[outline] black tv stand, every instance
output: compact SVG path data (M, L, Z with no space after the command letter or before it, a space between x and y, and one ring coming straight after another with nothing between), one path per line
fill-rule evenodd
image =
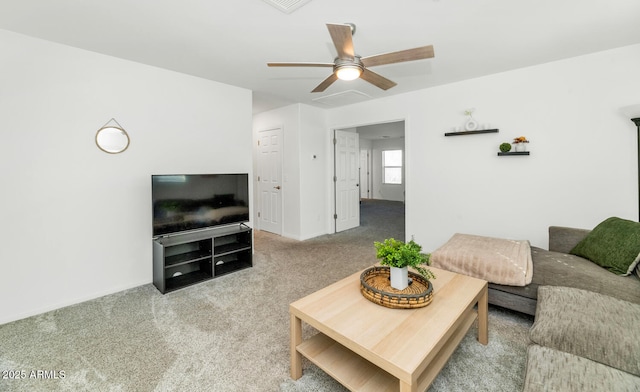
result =
M252 267L252 229L242 222L241 224L178 234L153 239L153 284L163 294L245 268Z

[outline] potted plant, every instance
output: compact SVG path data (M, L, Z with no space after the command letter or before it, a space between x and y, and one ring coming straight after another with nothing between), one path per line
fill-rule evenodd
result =
M407 243L390 238L383 241L385 242L373 242L376 249L376 257L380 259L380 263L390 267L391 282L391 286L398 290L404 290L408 285L408 267L411 267L417 271L426 279L436 279L432 271L423 266L430 265L429 254L425 254L421 253L422 247L412 240Z
M526 151L526 147L525 143L529 143L525 136L521 136L513 139L513 144L515 144L515 148L516 152L519 152Z
M501 152L508 152L510 151L512 147L510 143L505 143L507 142L500 144L499 148Z

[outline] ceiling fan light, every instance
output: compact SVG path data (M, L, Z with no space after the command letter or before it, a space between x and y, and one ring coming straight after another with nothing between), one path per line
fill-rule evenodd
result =
M341 80L350 81L359 78L363 70L359 67L354 65L346 66L339 67L336 71L336 76Z

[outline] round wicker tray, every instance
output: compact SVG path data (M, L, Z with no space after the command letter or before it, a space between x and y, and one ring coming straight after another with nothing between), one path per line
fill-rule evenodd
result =
M420 275L410 271L409 275L412 280L411 284L403 290L397 290L391 287L390 282L390 268L377 266L369 268L362 272L360 279L361 284L360 286L363 296L374 303L391 308L407 309L424 307L430 304L433 298L433 285L427 280Z

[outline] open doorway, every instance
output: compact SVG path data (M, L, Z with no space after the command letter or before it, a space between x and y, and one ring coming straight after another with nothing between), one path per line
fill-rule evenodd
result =
M405 121L400 121L355 127L360 139L360 157L367 156L364 163L366 167L361 167L361 186L367 189L361 191L362 199L387 200L405 202L405 140L404 136L405 130Z
M405 120L340 129L339 132L350 132L357 135L358 145L357 161L358 209L361 216L371 204L376 204L384 203L396 208L390 209L404 217L405 189L406 185L405 168ZM334 190L336 197L336 216L341 209L339 195L338 184L335 184ZM336 153L335 158L337 171L341 169L340 158ZM336 232L341 231L336 228Z

